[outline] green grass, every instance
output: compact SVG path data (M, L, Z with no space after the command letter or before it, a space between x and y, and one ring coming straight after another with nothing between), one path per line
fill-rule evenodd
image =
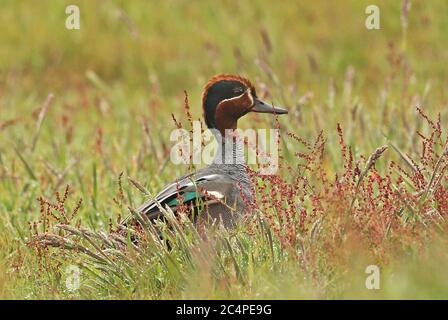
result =
M421 153L421 141L416 132L428 135L432 130L416 110L417 105L434 120L440 112L442 128L447 123L448 35L447 4L442 1L411 1L408 28L401 26L402 7L399 1L376 1L381 10L381 30L367 30L364 26L366 1L282 1L276 4L266 1L75 1L81 9L81 30L71 32L65 28L65 6L73 1L24 1L2 0L1 5L0 62L0 297L5 299L104 298L144 299L180 298L448 298L446 239L446 226L443 219L438 227L420 225L420 215L406 220L380 243L357 229L347 231L333 207L309 221L308 231L299 233L293 243L287 243L269 222L269 212L233 231L210 230L210 241L205 243L188 222L172 235L173 251L148 238L142 250L128 248L124 253L110 252L111 261L99 263L83 254L52 248L37 254L36 249L25 245L32 237L29 224L40 220L39 196L56 201L55 191L63 195L66 185L70 185L70 192L65 202L68 212L76 207L80 198L83 202L72 223L97 231L108 232L109 226L144 201L145 197L127 178L138 180L153 196L164 184L188 171L187 166L177 166L169 162L170 131L175 128L171 113L187 127L184 111L184 89L188 92L193 119L201 118L200 100L203 84L213 75L221 72L242 74L253 80L260 94L292 111L289 116L279 118L285 163L294 167L302 162L293 153L306 151L303 145L286 136L286 132L292 132L308 141L314 141L322 129L327 140L322 169L332 181L336 173L344 172L337 130L338 122L343 129L345 141L362 165L376 147L390 143L417 162ZM381 290L366 290L364 270L369 263L381 266ZM80 291L67 292L65 268L73 264L82 266ZM390 146L376 164L376 170L384 176L391 161L407 166ZM276 123L265 115L249 115L238 123L242 127L272 127ZM81 245L92 248L85 236L73 236ZM45 113L41 110L50 93L55 94ZM305 175L318 190L316 175ZM279 174L288 181L288 172L285 167ZM316 237L311 231L316 224L320 227ZM122 172L122 193L117 181ZM311 209L310 199L305 199L304 206ZM448 177L439 182L446 188ZM423 172L428 181L432 172ZM39 125L39 112L44 117Z

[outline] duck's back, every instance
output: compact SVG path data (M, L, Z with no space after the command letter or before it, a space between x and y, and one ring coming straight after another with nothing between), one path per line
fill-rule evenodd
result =
M184 176L163 188L161 192L141 205L137 210L142 215L144 215L151 220L163 218L163 212L159 209L168 207L176 214L181 204L186 205L194 221L201 224L206 223L208 224L222 221L225 227L232 227L247 210L248 206L252 201L251 182L247 173L247 169L246 165L240 164L213 164L209 166Z

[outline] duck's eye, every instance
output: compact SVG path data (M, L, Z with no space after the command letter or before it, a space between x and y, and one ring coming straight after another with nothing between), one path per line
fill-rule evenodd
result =
M234 88L234 93L238 94L242 94L244 91L245 90L241 87L238 87Z

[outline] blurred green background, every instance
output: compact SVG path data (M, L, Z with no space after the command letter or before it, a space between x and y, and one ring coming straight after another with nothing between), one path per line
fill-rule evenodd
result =
M259 72L254 62L263 46L263 33L268 34L271 45L270 64L284 83L296 83L303 90L329 77L342 78L348 65L353 65L363 76L358 79L361 88L381 87L381 80L388 67L387 58L390 45L399 50L405 45L408 61L419 77L430 77L436 81L446 81L447 39L448 21L443 13L448 10L446 1L412 1L407 31L404 35L401 20L401 1L283 1L276 3L265 1L162 1L33 1L2 0L0 16L2 26L0 58L3 86L9 77L20 77L22 86L30 90L67 89L74 85L85 82L85 71L90 70L109 83L126 83L129 88L147 89L149 76L155 74L163 85L164 91L173 93L180 89L196 90L210 75L220 72L236 72L258 77ZM65 7L69 4L78 4L81 15L81 29L72 31L65 28ZM365 9L371 3L380 7L381 30L367 30L363 24L366 18Z
M365 9L372 1L283 1L276 3L268 1L142 1L23 1L1 0L0 20L2 25L0 55L1 118L6 119L22 116L36 106L32 101L36 98L43 100L50 91L65 102L73 102L75 108L79 107L79 92L99 87L121 97L121 104L115 99L107 99L114 113L124 108L133 109L136 103L146 105L152 100L165 103L149 106L145 111L161 119L171 112L179 109L177 103L185 90L189 92L194 115L200 117L200 94L205 81L213 75L222 72L243 74L258 83L265 83L277 102L295 108L301 96L311 92L313 96L312 105L316 116L325 111L325 103L339 119L324 123L316 123L317 127L334 127L337 121L344 123L351 106L358 103L358 110L372 111L369 121L374 121L376 129L386 124L395 112L412 112L416 104L404 97L410 91L426 99L424 107L434 112L446 106L447 66L448 19L442 13L447 11L448 4L444 1L411 1L410 13L403 17L402 1L375 1L380 8L381 30L367 30L364 24L367 16ZM80 7L81 30L65 29L66 6L73 3ZM350 106L342 99L347 73L352 71L354 77L348 94L354 95ZM394 90L399 99L386 106L382 96ZM390 110L388 116L377 110L383 108ZM24 97L19 103L17 99L18 94ZM305 108L301 114L309 117Z

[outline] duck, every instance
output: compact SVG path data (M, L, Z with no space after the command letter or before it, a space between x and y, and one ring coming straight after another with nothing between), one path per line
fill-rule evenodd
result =
M206 84L203 90L202 101L203 117L207 126L213 133L218 143L216 154L211 164L176 179L167 185L154 197L146 201L134 211L152 221L164 218L164 209L168 207L176 215L182 206L188 209L188 215L195 224L208 225L221 222L225 228L233 228L240 219L248 213L254 201L253 187L244 158L244 145L235 142L235 136L231 134L237 127L238 120L249 113L288 114L287 110L270 104L261 100L257 95L255 88L251 81L241 75L219 74L212 77ZM130 216L123 221L123 225L129 225L129 221L135 218L135 214ZM231 148L224 147L229 141L234 143Z

